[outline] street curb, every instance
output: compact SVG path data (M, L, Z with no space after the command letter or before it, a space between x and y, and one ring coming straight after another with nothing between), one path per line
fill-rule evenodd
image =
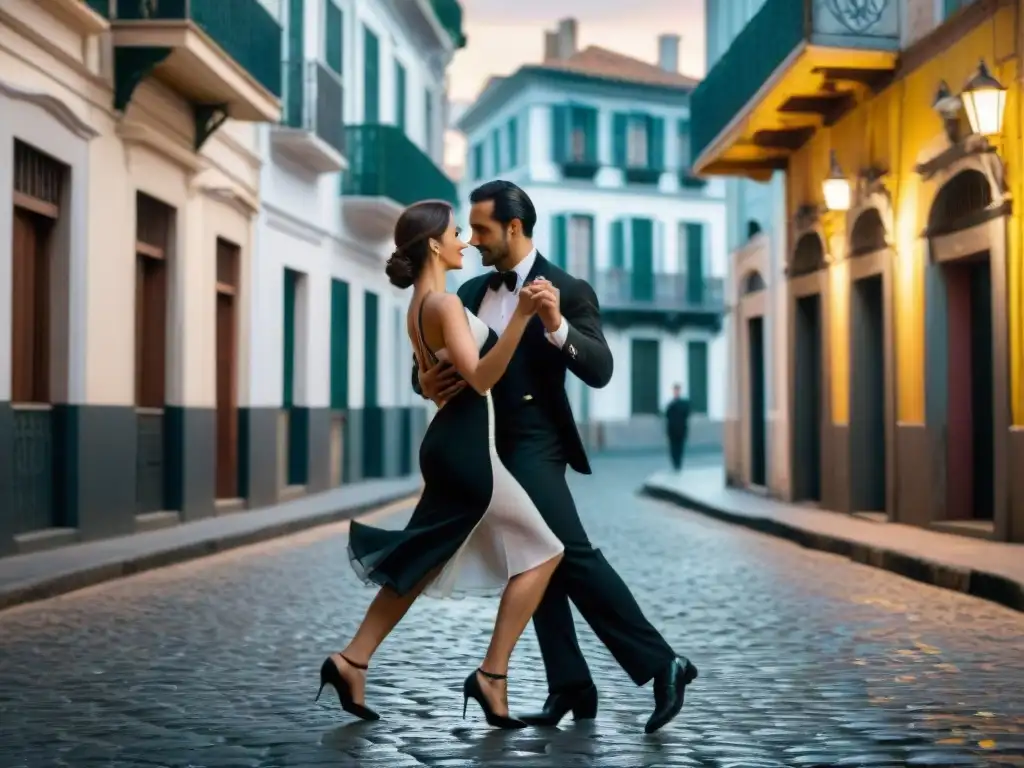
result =
M801 546L846 557L856 562L886 570L917 581L991 601L1012 609L1024 612L1024 584L1004 576L976 569L944 564L924 557L810 530L769 518L743 514L711 505L680 492L646 482L638 492L648 497L672 503L718 520L791 541Z
M86 567L78 571L46 577L27 584L18 584L6 589L0 589L0 611L17 606L48 599L117 579L189 561L351 519L380 508L407 501L411 504L419 498L420 492L409 493L404 491L340 509L262 526L253 530L217 535L209 538L122 560Z

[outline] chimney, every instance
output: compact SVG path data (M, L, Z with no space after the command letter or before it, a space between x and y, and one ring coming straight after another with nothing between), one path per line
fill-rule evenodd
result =
M557 50L558 58L564 60L569 58L575 54L577 50L577 21L573 18L567 18L559 21L557 32Z
M680 36L676 34L663 34L658 37L658 66L663 70L674 73L678 73L679 69L679 48L681 40Z
M559 42L557 32L546 31L544 34L544 61L547 62L557 60L559 56L558 46Z

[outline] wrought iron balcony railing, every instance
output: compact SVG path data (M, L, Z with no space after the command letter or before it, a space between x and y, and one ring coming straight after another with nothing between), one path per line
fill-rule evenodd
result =
M724 309L724 279L679 273L661 273L615 269L596 273L595 288L602 310L621 310L678 313L721 313Z
M282 30L277 20L258 0L115 0L115 20L129 22L192 21L269 92L278 97L282 96Z
M286 126L313 133L341 154L345 154L345 128L343 118L344 90L339 76L323 63L318 61L290 61L284 63L284 113L282 121Z
M342 177L342 195L353 196L390 198L404 207L422 199L442 199L457 204L457 187L436 163L410 140L400 128L390 125L366 124L345 127L348 170Z

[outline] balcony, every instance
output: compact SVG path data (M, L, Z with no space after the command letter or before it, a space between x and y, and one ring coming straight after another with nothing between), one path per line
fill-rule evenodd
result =
M84 36L89 36L98 34L108 29L109 5L109 0L38 0L38 5L75 31Z
M412 142L399 127L388 125L359 125L346 127L346 146L349 168L342 178L343 214L347 224L355 233L371 241L382 240L392 235L394 226L402 210L412 203L426 199L443 199L455 205L457 201L456 186L436 163Z
M126 109L138 84L147 77L153 76L172 88L194 105L196 116L196 149L229 117L236 120L277 123L281 118L280 98L282 91L282 33L280 25L258 0L113 0L113 41L115 48L115 107L122 112Z
M835 0L767 0L691 96L693 167L700 175L738 175L764 180L787 165L789 155L803 145L820 126L833 124L866 94L883 87L890 80L896 65L900 41L899 2L840 3Z
M412 31L420 43L454 50L464 48L467 40L463 30L463 14L461 4L456 0L389 0L390 5Z
M339 172L345 168L345 127L343 121L343 87L339 76L320 61L298 61L284 63L284 115L281 125L275 126L271 136L272 148L274 152L320 174Z
M720 278L707 278L679 273L634 272L620 269L597 272L595 286L603 317L611 326L623 328L635 325L659 325L675 332L684 327L702 327L716 330L720 328L724 305L724 280Z

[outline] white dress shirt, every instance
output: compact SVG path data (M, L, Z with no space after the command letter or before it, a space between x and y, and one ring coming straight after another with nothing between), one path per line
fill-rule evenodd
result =
M535 248L513 270L517 277L516 289L511 291L503 284L496 290L487 289L485 293L478 312L478 317L499 334L504 331L518 304L518 292L523 286L537 258L537 252ZM546 339L559 348L563 347L567 338L569 329L567 322L563 316L559 326L554 333L545 333Z

